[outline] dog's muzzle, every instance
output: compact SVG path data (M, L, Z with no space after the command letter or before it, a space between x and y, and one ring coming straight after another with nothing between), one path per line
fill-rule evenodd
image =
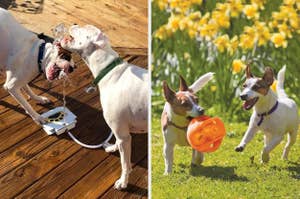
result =
M240 95L241 100L247 100L248 97L247 94L244 94Z

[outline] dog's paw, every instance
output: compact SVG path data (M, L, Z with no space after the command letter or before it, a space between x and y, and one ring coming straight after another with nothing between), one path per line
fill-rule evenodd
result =
M261 163L264 163L262 164L267 163L268 163L270 159L270 158L269 154L265 153L262 153L261 159Z
M120 190L127 188L127 183L125 179L119 178L121 179L119 179L115 182L114 187L115 189Z
M47 104L51 102L47 97L42 96L38 96L34 99L37 103L42 104Z
M235 149L236 152L242 152L244 149L245 148L241 146L237 146Z
M106 143L104 146L105 151L108 153L112 153L118 150L118 148L117 144L112 144Z

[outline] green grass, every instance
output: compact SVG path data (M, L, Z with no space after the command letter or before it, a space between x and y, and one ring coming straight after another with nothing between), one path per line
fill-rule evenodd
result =
M285 140L271 152L271 158L269 164L260 164L260 155L263 145L263 137L262 133L258 133L248 145L244 152L238 153L234 151L234 147L238 145L247 127L247 123L226 124L227 134L220 148L214 153L205 154L205 159L202 167L191 168L190 166L192 149L189 147L175 147L174 156L173 173L168 176L163 176L164 168L164 160L162 155L163 141L160 125L159 116L154 114L152 118L152 198L157 199L162 198L166 198L170 199L175 198L202 198L206 199L215 198L231 198L229 199L242 198L300 198L300 136L290 152L289 161L282 161L281 154L286 141ZM254 155L254 161L250 160Z

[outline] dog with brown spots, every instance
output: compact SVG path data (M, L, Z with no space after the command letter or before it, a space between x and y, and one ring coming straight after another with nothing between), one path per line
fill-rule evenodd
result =
M258 130L264 131L264 146L262 151L261 160L264 163L268 162L270 158L270 153L283 139L285 134L288 133L288 140L285 146L282 156L283 159L288 159L288 155L291 147L295 143L297 135L299 122L298 111L296 103L288 97L283 88L284 80L284 76L286 68L284 67L279 71L277 79L278 80L276 89L277 93L274 93L270 88L274 80L274 75L273 70L269 67L265 67L265 72L262 78L254 77L251 73L249 64L246 69L246 80L243 85L244 89L239 97L245 102L243 106L245 110L249 110L254 106L254 110L249 123L249 126L243 138L240 143L235 149L238 152L243 151L248 143L250 142Z
M164 174L167 175L172 172L173 158L173 153L175 144L182 146L189 146L186 136L187 128L191 118L199 116L204 114L204 109L198 105L198 99L195 94L205 85L213 78L213 73L210 72L200 77L195 83L190 86L188 86L184 78L180 76L180 87L178 92L173 91L164 80L163 84L163 88L164 96L166 101L162 115L161 120L162 129L164 140L164 144L163 153L165 161L165 170ZM197 151L193 149L192 158L192 165L200 165L203 161L204 158L203 153Z

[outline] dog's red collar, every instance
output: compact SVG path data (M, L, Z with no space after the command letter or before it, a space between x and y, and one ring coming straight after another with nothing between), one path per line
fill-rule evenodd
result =
M257 114L258 117L260 117L260 119L257 124L257 126L260 126L262 123L264 119L264 116L267 116L271 114L277 109L278 105L278 101L277 100L275 104L268 112L260 113L262 114Z

